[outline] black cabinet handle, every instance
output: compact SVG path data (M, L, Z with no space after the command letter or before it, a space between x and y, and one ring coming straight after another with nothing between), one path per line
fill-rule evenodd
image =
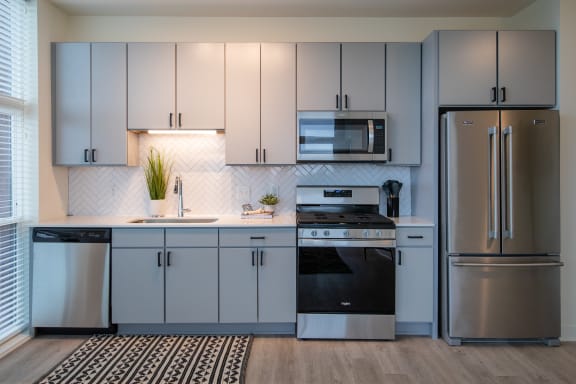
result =
M252 266L255 266L255 251L252 251Z
M506 102L506 87L501 87L501 100L499 101L503 102Z
M491 90L491 102L496 102L497 100L497 89L496 87L492 87Z
M266 149L263 149L263 163L266 163Z
M260 253L260 266L263 266L263 250L261 250Z
M388 148L388 162L391 162L392 160L392 148Z
M344 97L345 105L345 109L348 109L348 96L346 93Z
M182 113L178 113L178 126L181 127L182 127Z
M172 111L169 115L169 127L172 128L173 126L173 115Z
M162 266L161 261L161 256L162 252L157 252L157 266L160 267Z
M167 252L167 266L171 266L171 252L169 252L171 251Z
M408 235L407 238L410 239L422 239L425 237L422 235Z
M339 96L340 95L336 94L336 109L339 109Z
M96 153L96 149L92 149L91 152L91 157L92 161L91 159L92 162L96 162L96 158L95 153Z
M265 240L265 236L250 236L250 239L253 240Z
M401 266L402 264L402 251L400 250L398 250L398 265Z
M89 149L85 149L84 152L84 162L88 163L89 161L90 163L89 156Z
M256 157L256 163L260 162L259 161L259 150L257 147L255 151Z

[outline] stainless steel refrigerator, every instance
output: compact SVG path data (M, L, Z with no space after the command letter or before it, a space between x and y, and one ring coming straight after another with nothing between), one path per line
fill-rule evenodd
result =
M442 116L441 133L440 202L442 273L442 335L449 344L458 345L463 341L539 339L550 345L557 345L560 333L560 251L559 134L558 110L485 110L448 112Z

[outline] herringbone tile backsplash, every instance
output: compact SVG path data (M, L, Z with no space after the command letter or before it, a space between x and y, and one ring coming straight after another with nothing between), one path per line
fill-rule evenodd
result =
M184 206L191 209L191 214L240 214L242 203L251 202L255 208L259 206L258 200L265 192L277 190L280 200L276 211L283 214L293 213L295 209L295 189L297 185L381 185L386 179L395 179L404 183L400 196L400 215L411 215L410 186L410 169L406 167L396 167L374 164L301 164L289 166L225 166L225 135L157 136L143 134L139 140L140 163L144 164L148 150L152 146L160 150L173 162L172 182L177 174L183 179ZM74 167L69 169L69 215L148 215L148 197L142 167ZM172 193L172 183L167 193L167 215L176 214L177 196ZM385 196L381 194L381 211L385 214Z

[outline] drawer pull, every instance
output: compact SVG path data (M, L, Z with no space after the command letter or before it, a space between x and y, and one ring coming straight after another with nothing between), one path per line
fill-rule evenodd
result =
M422 239L425 237L422 235L408 235L407 238L410 239Z
M250 239L253 240L265 240L265 236L251 236Z

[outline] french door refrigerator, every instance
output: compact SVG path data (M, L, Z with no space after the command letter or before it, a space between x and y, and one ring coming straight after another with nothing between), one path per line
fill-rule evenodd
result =
M440 187L442 278L442 312L443 336L450 345L458 345L465 341L540 339L550 345L557 345L560 334L560 269L559 168L559 125L558 110L485 110L481 111L455 111L442 114L441 135Z

